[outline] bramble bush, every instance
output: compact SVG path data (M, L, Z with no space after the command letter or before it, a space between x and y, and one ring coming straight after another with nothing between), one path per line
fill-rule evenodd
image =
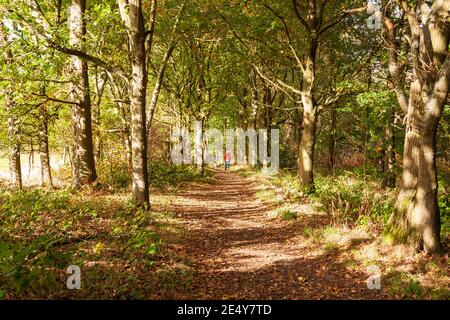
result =
M333 215L335 222L365 224L370 220L385 223L391 214L394 208L394 192L391 190L384 190L379 187L380 182L376 180L363 180L356 174L350 171L346 171L338 175L325 177L317 176L315 182L315 192L310 195L312 199L317 201L323 210Z
M180 165L170 164L163 162L148 162L148 170L150 186L157 188L164 188L175 187L183 182L201 181L206 182L212 181L212 176L207 169L204 177L203 178L195 165ZM118 161L113 163L108 163L104 162L98 165L98 173L101 183L106 185L114 189L128 188L132 182L132 178L126 162L122 161Z
M62 251L55 245L61 238L61 234L56 230L62 230L63 226L60 222L47 216L51 212L61 212L68 209L69 193L61 191L51 193L36 189L11 192L3 190L0 200L0 228L2 232L0 239L0 292L0 298L6 294L6 288L12 288L19 293L25 291L37 292L56 285L58 273L54 270L67 266L71 256L71 251ZM39 232L35 226L45 224L52 226L44 233Z
M200 172L195 165L181 165L169 164L162 162L151 162L148 164L148 168L150 184L153 187L160 188L177 187L180 183L187 182L209 182L213 179L211 174L207 169L205 172L205 176L202 177Z

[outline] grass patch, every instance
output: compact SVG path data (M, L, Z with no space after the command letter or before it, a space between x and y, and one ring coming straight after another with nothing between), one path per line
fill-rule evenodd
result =
M264 202L272 202L276 199L277 195L275 191L271 190L262 190L255 193L256 198Z
M283 220L284 220L288 221L297 219L297 214L291 210L288 206L284 206L277 209L277 215Z
M202 182L209 183L214 181L212 173L207 167L203 176L196 165L179 165L162 162L148 162L148 168L149 182L151 187L158 189L162 189L177 188L181 183L188 182ZM106 186L112 190L119 191L122 189L131 187L132 179L130 170L126 162L122 161L110 162L104 162L98 163L97 168L101 180L101 184Z
M302 235L313 242L320 242L321 238L321 231L318 229L313 228L308 226L309 227L305 227L302 231Z
M391 271L383 278L383 282L387 285L391 294L396 297L407 299L418 299L422 297L425 291L420 282L416 279L410 274L405 272L394 270L396 271Z
M153 212L144 211L134 207L125 194L99 194L83 192L71 193L63 190L45 191L37 189L26 189L12 192L5 189L0 191L0 228L2 232L0 238L0 298L5 299L39 298L54 299L77 298L100 299L144 299L152 292L152 279L157 279L157 272L171 264L171 253L167 249L167 244L175 242L183 235L184 229L171 214L163 211ZM82 290L70 290L66 289L67 267L74 264L81 268ZM153 195L152 201L157 208L164 201Z
M324 250L327 251L333 251L339 248L337 244L333 242L326 242L323 247Z

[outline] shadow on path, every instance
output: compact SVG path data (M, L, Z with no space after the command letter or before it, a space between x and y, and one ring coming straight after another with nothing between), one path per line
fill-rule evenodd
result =
M258 185L235 173L228 171L215 171L216 184L197 184L187 185L176 195L171 208L184 222L189 232L187 238L175 250L190 260L196 273L195 278L189 289L180 288L174 298L203 299L382 299L386 297L382 291L367 289L366 281L368 275L348 270L344 263L339 260L340 250L334 250L319 254L311 250L306 243L302 242L298 225L268 217L269 206L256 199L255 195Z

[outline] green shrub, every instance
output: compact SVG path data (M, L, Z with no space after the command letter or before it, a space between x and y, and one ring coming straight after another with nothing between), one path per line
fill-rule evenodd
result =
M397 296L408 299L417 298L422 298L426 290L422 287L421 283L410 274L405 272L395 270L390 272L383 278L383 282L388 286L389 290L392 295Z
M97 165L98 176L100 177L100 182L111 187L116 189L125 188L131 185L132 179L127 163L124 161L109 162L103 161Z
M22 292L26 290L38 290L51 287L57 285L57 274L48 270L56 268L61 269L66 267L70 264L71 256L71 252L67 251L63 252L51 246L55 242L51 238L45 237L39 237L30 242L26 241L17 242L0 240L0 282L6 287L13 288L18 292Z
M152 187L161 188L175 187L183 182L192 182L199 181L208 182L212 180L212 176L207 169L203 177L195 165L180 165L170 164L163 162L149 162L148 166L149 182ZM132 178L126 162L120 161L122 162L108 163L104 162L98 165L98 170L101 183L105 184L117 189L129 187L132 182Z
M450 236L450 194L447 193L440 196L439 195L438 201L441 217L441 239L445 239Z
M22 292L26 290L39 290L56 285L57 273L51 271L57 268L63 268L70 264L71 251L62 252L55 246L61 239L60 233L63 228L63 225L57 227L57 222L53 219L47 217L46 224L53 227L50 231L44 234L40 234L35 231L35 226L41 224L41 220L44 214L69 212L73 210L68 205L70 194L63 191L46 192L37 189L25 190L12 192L4 191L0 198L0 210L2 214L0 218L0 228L2 232L0 239L0 281L2 285L0 291L6 292L5 288L12 288L17 292Z
M316 189L310 197L318 202L323 210L333 215L337 222L356 222L359 224L367 224L369 220L375 220L379 222L386 222L393 210L394 206L394 196L392 192L387 192L377 189L376 181L364 181L349 171L343 174L338 176L316 177L315 185Z
M69 193L64 191L52 192L48 192L41 189L24 189L22 190L16 190L13 192L4 192L0 199L0 207L3 213L18 215L31 212L37 213L42 212L56 210L65 208L70 197Z
M204 182L208 182L212 181L212 177L211 173L207 169L205 172L205 176L201 176L201 174L196 166L192 165L181 165L169 164L162 162L151 162L148 164L149 180L151 186L159 188L175 187L184 182L194 182L199 181Z
M277 210L278 217L279 216L281 219L286 220L293 220L297 218L297 214L296 213L291 211L289 207L282 207Z

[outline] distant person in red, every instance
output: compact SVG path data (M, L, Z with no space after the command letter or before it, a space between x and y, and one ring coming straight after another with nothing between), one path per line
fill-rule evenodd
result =
M228 170L230 168L231 164L231 157L229 152L227 151L224 157L225 166L225 170Z

